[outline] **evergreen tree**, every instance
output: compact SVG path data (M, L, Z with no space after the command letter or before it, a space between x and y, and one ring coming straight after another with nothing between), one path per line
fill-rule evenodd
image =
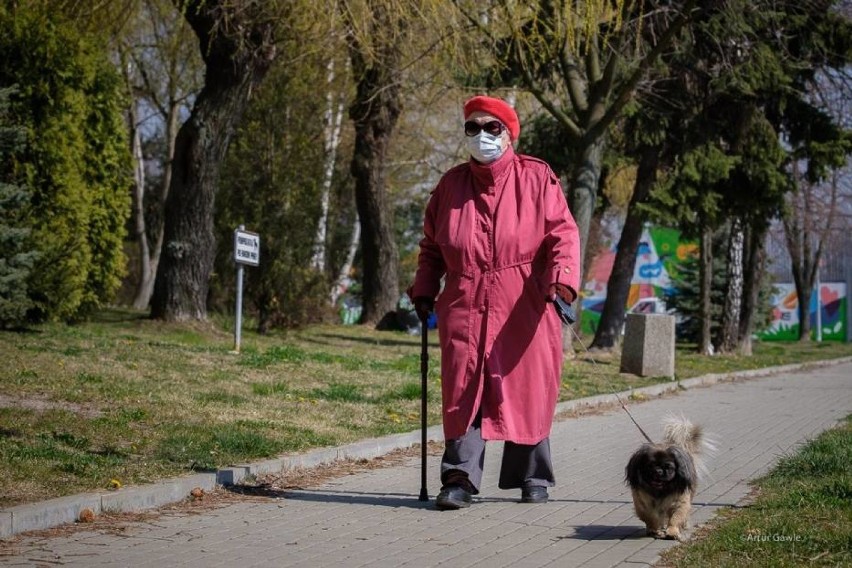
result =
M666 305L669 309L673 308L683 318L678 322L676 330L678 341L698 342L702 325L701 290L699 257L690 255L685 261L679 264L676 271L670 273L671 287L665 296ZM711 292L711 309L710 330L715 344L719 333L720 323L726 292L726 276L727 268L724 256L720 256L713 264L713 270ZM716 246L722 246L724 235L718 235L715 240Z
M9 96L15 92L13 88L0 89L0 327L7 327L21 324L24 320L31 303L27 294L27 281L37 255L29 241L30 229L24 226L24 212L30 196L25 187L15 183L15 170L11 154L20 150L24 146L25 132L22 126L11 123L9 112Z
M671 286L665 296L666 308L673 309L681 316L676 328L678 341L698 342L702 318L701 312L700 275L699 259L697 255L689 255L675 270L670 272ZM718 345L721 328L723 309L728 292L727 259L723 254L714 259L712 271L710 326L713 345ZM765 329L772 321L772 300L774 289L772 281L768 278L763 278L760 284L753 316L754 329L758 330ZM729 237L729 230L721 230L714 235L713 244L714 249L723 249Z
M30 320L70 320L82 318L94 308L109 300L118 288L126 265L122 247L129 206L130 166L126 129L122 116L123 100L120 78L98 42L80 32L60 14L41 2L0 5L0 86L18 84L19 94L11 99L10 112L28 132L28 145L11 155L19 169L20 179L31 192L26 220L39 253L29 277L27 293L32 305L27 314Z
M842 69L848 60L852 41L852 25L834 9L841 3L806 4L736 1L718 5L719 10L706 10L689 29L692 38L683 51L665 59L672 77L678 84L680 107L685 110L676 117L686 133L674 146L682 148L666 185L653 196L665 219L676 219L685 232L695 231L701 234L704 291L708 292L712 263L726 254L740 261L729 265L731 269L727 286L723 351L746 351L757 295L762 286L759 276L764 273L762 247L769 221L778 216L791 185L785 170L785 160L807 158L817 164L826 162L820 152L842 157L844 149L838 129L817 119L820 114L807 97L819 70ZM709 236L730 220L735 220L733 237L725 249L712 248ZM709 328L704 329L700 350L704 353L709 345ZM710 296L705 294L703 305L707 315L702 321L710 322Z

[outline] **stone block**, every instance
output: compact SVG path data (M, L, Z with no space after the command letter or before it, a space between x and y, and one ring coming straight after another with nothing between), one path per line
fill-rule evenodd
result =
M236 485L242 483L250 473L251 465L235 465L228 467L218 469L216 473L216 481L219 485L226 486Z
M622 348L621 365L621 372L631 373L641 376L658 376L674 378L675 344L675 320L674 316L662 314L637 314L629 313L626 320L625 331Z
M35 503L16 506L3 510L4 515L11 512L11 533L15 534L27 531L44 529L67 523L72 523L76 521L80 512L84 508L90 508L96 515L101 511L99 495L94 493L85 493L77 495L63 497Z

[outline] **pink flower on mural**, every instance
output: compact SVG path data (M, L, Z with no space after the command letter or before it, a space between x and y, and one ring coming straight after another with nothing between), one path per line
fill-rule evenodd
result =
M839 299L839 292L833 290L827 286L821 286L820 291L820 297L822 305L827 305L834 302Z
M820 300L827 318L829 323L834 321L840 306L840 295L839 291L833 290L827 286L820 286Z

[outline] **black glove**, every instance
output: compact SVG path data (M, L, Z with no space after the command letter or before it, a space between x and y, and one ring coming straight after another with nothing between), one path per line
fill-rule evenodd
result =
M424 322L428 319L434 307L434 299L427 297L421 297L413 298L414 309L419 319Z

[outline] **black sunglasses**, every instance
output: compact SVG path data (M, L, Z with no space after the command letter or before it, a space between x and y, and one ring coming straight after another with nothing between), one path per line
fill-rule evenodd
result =
M502 123L496 120L489 121L483 124L480 124L472 120L464 122L464 131L466 136L470 137L475 136L483 130L490 135L495 136L501 135L505 127Z

